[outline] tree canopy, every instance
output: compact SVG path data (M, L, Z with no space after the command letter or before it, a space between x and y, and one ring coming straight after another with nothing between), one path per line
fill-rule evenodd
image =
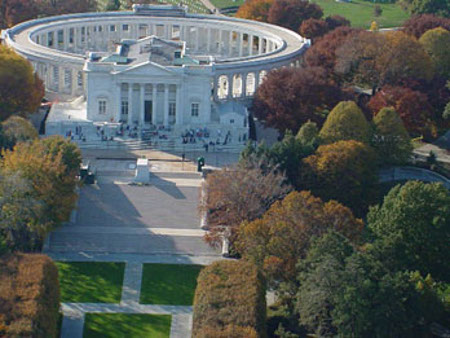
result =
M399 0L399 4L406 10L413 14L435 14L444 17L450 17L450 1L446 0Z
M383 87L377 94L370 99L368 106L375 116L383 107L393 107L399 114L408 132L413 136L418 136L422 135L427 136L433 136L435 132L435 125L433 121L433 109L429 102L427 95L425 93L405 87L395 86L388 86Z
M261 85L257 89L251 110L255 117L261 120L268 126L274 127L283 132L288 129L296 133L303 124L310 120L321 125L324 119L325 113L341 100L343 96L342 92L335 82L328 77L326 72L323 68L317 67L311 67L309 68L298 68L282 69L271 71Z
M56 226L69 219L70 213L74 207L77 195L75 189L77 183L75 168L79 168L81 160L77 147L68 141L61 138L42 140L38 139L27 143L19 143L11 150L3 151L3 158L0 162L0 209L0 233L6 240L8 247L13 250L18 249L28 251L39 250L46 234Z
M38 132L29 121L21 117L17 116L12 116L0 124L2 127L0 131L3 140L0 140L0 149L5 148L12 149L17 143L32 140L38 138Z
M363 31L356 35L353 35L342 44L336 51L337 58L336 71L341 74L352 84L372 89L373 93L379 88L386 84L394 85L400 83L402 79L411 78L431 80L433 73L433 69L430 57L425 51L421 44L414 38L400 31L389 32L382 34L378 34L371 32Z
M450 78L450 32L443 28L439 27L426 32L420 37L419 42L424 46L425 50L430 56L434 66L435 71L440 75L445 78Z
M381 163L388 165L399 165L407 163L408 160L412 153L412 144L408 133L398 113L392 108L382 108L373 119L373 123L375 128L374 135L371 143L375 150Z
M325 201L332 199L336 200L351 208L358 215L363 215L367 204L371 202L374 185L377 181L375 161L375 155L373 149L367 145L357 141L350 140L348 141L339 141L335 143L321 146L317 149L316 153L308 157L303 160L302 173L301 181L303 189L308 190Z
M371 139L371 129L369 124L361 110L354 101L343 101L335 106L328 116L319 134L320 138L323 143L332 143L343 140L356 140L368 144Z
M23 114L35 112L40 105L44 92L43 83L34 72L30 63L10 49L0 45L0 122L5 120L10 116L14 114Z
M376 239L374 245L379 258L389 268L394 271L404 269L411 271L419 270L423 275L431 274L435 278L448 282L450 281L450 262L448 258L448 241L450 234L450 193L443 185L435 183L431 184L415 181L411 181L401 186L396 186L386 196L382 205L372 208L368 215L368 226Z
M206 183L207 199L203 200L200 209L207 214L207 221L210 232L207 237L208 242L213 246L221 243L223 231L228 231L230 241L233 242L235 237L235 231L242 221L250 221L262 216L272 203L279 199L284 197L291 188L285 184L285 176L273 169L265 171L258 167L248 167L241 165L224 169L212 173L207 176Z
M298 259L305 256L313 236L320 236L331 229L337 231L354 242L359 240L362 234L363 224L362 220L355 218L349 209L335 201L324 202L319 198L313 196L310 192L304 191L300 192L292 192L282 200L274 203L262 218L249 222L244 222L239 229L238 247L242 255L250 259L263 269L272 283L278 283L282 281L293 281L296 271L295 267Z
M275 0L270 9L268 15L268 22L274 24L290 29L294 31L298 31L303 21L312 18L319 19L324 15L321 7L314 3L312 3L306 0Z
M426 14L422 15L414 15L403 24L403 31L408 34L414 36L418 39L427 31L436 28L441 27L447 30L450 30L450 18L446 18L440 17L430 14Z
M246 0L243 5L240 6L236 14L236 17L241 18L265 22L268 22L268 15L270 8L275 0Z

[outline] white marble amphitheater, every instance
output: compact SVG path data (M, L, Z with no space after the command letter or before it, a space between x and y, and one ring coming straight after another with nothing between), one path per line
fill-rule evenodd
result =
M76 135L80 138L103 137L107 135L140 137L144 135L172 137L185 143L200 135L218 142L243 143L248 136L248 118L247 107L256 89L270 70L282 67L297 66L310 42L292 31L269 24L223 16L191 14L183 7L159 5L134 5L131 12L100 12L68 15L39 19L23 23L2 32L2 38L5 43L30 61L45 85L48 97L54 102L46 124L46 134Z

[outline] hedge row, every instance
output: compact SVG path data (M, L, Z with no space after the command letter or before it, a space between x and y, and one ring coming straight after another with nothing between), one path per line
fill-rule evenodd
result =
M51 338L57 336L57 327L59 304L59 291L58 272L56 266L49 257L39 254L21 254L5 255L0 258L0 337L16 337Z
M249 338L266 337L265 321L266 317L265 285L261 275L252 263L243 260L239 261L219 261L212 264L202 270L199 276L194 301L194 313L193 338Z

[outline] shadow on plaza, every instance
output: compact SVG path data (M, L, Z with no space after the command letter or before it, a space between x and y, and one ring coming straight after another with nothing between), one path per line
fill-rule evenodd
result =
M193 198L199 193L195 190L168 194L162 193L160 189L173 189L164 182L165 186L136 186L105 184L97 186L85 186L81 189L76 222L58 229L51 234L50 252L56 253L91 254L99 255L106 254L129 254L156 255L160 254L205 255L216 254L203 241L203 237L171 236L152 233L152 228L170 228L199 229L199 223L196 202ZM182 194L185 198L177 200Z
M76 226L136 227L177 228L198 228L200 222L198 214L198 187L188 187L178 188L174 183L166 181L152 174L152 184L148 186L137 186L110 184L101 184L97 186L86 186L81 188Z
M167 180L162 179L160 176L153 174L155 173L150 172L150 181L152 185L153 185L162 192L169 195L175 199L186 199L186 197L181 190L177 187L175 183Z

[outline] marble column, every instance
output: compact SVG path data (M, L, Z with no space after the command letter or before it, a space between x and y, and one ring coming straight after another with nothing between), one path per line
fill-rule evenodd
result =
M249 56L252 56L253 54L254 41L254 37L253 35L249 35L249 40L248 44L249 52Z
M248 74L246 73L242 73L241 76L241 83L242 87L241 92L241 97L243 97L243 98L247 96L247 78Z
M169 124L169 84L164 84L164 126L168 126Z
M140 85L140 124L143 125L145 124L145 85L146 84L142 83Z
M196 46L195 50L197 51L200 50L200 28L198 25L196 28Z
M259 45L258 46L258 53L259 55L263 53L263 50L264 40L260 35L258 38Z
M209 53L211 50L211 28L208 28L207 31L207 52Z
M76 69L72 69L71 72L72 77L71 80L71 95L73 96L77 96L78 90L78 72Z
M113 122L118 122L121 120L122 102L122 83L118 82L116 86L116 110L115 121Z
M242 57L243 56L243 52L244 38L244 33L239 33L239 57Z
M231 57L233 54L233 31L229 31L229 44L228 42L229 46L228 55Z
M183 113L182 109L181 98L181 85L176 85L176 114L175 112L176 125L180 125L183 124L183 117L182 113Z
M227 93L225 99L233 98L232 97L232 92L234 77L233 75L227 75Z
M152 85L152 124L155 125L156 125L156 116L157 98L157 85L158 84L154 83Z
M132 122L133 108L134 110L133 103L133 83L128 83L128 120L125 122L129 124Z

